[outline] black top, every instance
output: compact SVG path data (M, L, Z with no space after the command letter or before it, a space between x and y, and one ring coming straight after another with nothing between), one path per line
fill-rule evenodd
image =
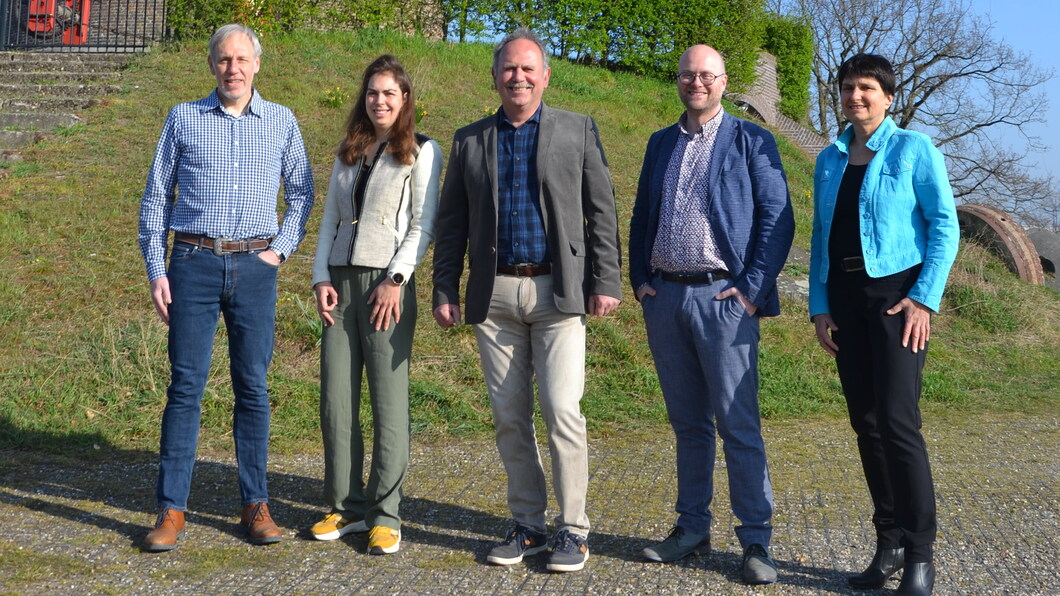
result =
M829 259L833 267L837 267L842 259L850 257L862 257L862 247L860 239L859 196L867 166L867 164L859 165L848 164L842 178L836 199L836 203L831 225L831 231L829 241Z
M364 160L357 180L353 190L353 197L355 209L355 217L359 219L363 210L367 181L373 164L369 164L366 159Z

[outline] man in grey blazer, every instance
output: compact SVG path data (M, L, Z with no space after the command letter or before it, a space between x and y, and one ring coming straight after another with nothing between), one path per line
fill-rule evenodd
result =
M613 185L595 123L590 117L544 106L541 98L549 80L548 56L539 38L522 27L500 41L494 53L492 76L502 104L499 112L456 131L441 195L434 258L434 318L444 329L460 323L459 286L467 253L469 270L466 292L466 320L474 327L493 414L497 446L508 476L508 503L515 523L505 540L490 550L488 562L507 566L546 549L546 481L534 433L534 380L550 446L554 492L560 508L547 569L555 571L582 570L588 557L589 522L585 510L588 470L585 420L578 406L584 389L585 314L605 316L618 306L621 296L620 251Z
M648 143L630 227L630 280L643 309L648 338L677 445L678 519L668 538L642 551L648 560L670 562L692 554L709 554L716 433L723 438L733 511L740 524L735 530L743 551L742 580L752 584L776 582L776 567L769 554L773 500L759 418L757 361L760 317L776 316L781 311L775 281L785 262L794 234L794 221L784 173L774 137L762 127L727 114L720 104L727 82L722 55L706 45L690 47L680 58L676 90L687 110L676 124L654 133Z

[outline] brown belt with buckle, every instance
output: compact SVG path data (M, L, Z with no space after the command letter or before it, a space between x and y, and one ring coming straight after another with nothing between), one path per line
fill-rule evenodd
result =
M504 266L498 265L497 270L498 274L510 275L522 277L532 277L551 274L551 263L545 263L536 264L532 263L523 263L509 266Z
M226 254L247 252L268 249L270 245L270 240L258 238L252 239L235 240L220 238L212 238L201 235L175 232L175 240L181 242L194 245L201 249L209 248L218 256Z
M865 265L863 257L848 257L840 260L840 267L843 272L849 273L861 271L865 271Z
M687 285L700 284L710 284L721 279L727 279L731 276L728 271L721 269L701 273L687 274L658 271L659 276L665 281Z

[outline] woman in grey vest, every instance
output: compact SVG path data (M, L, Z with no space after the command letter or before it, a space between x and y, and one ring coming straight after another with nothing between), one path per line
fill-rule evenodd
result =
M315 538L329 541L351 532L369 532L369 553L382 555L400 550L399 502L409 457L409 365L416 315L416 294L413 274L432 239L443 156L437 142L415 133L415 103L411 81L397 58L384 54L367 67L357 101L350 113L331 176L314 264L312 281L323 326L321 360L321 421L325 458L325 499L332 511L310 529ZM366 483L363 476L364 446L359 417L362 369L367 375L374 433L371 468Z

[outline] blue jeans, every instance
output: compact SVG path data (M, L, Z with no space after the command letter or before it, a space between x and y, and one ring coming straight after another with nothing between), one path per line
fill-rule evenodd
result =
M773 499L759 417L757 367L759 332L758 318L748 315L736 297L719 301L713 297L731 285L731 280L720 280L710 284L687 285L665 281L657 277L650 282L658 294L644 297L642 304L649 344L656 366L670 421L676 437L678 497L675 509L679 515L677 525L693 533L710 534L714 465L716 454L716 434L721 434L726 461L733 512L742 524L734 529L743 548L755 543L769 546Z
M262 261L256 253L242 253L219 256L208 250L175 241L168 273L171 296L168 352L171 366L171 379L162 421L157 499L160 508L186 510L200 426L201 402L210 369L212 348L219 315L223 315L229 339L230 372L234 396L233 432L237 457L239 486L243 505L268 501L266 473L270 412L266 376L273 350L278 268Z

